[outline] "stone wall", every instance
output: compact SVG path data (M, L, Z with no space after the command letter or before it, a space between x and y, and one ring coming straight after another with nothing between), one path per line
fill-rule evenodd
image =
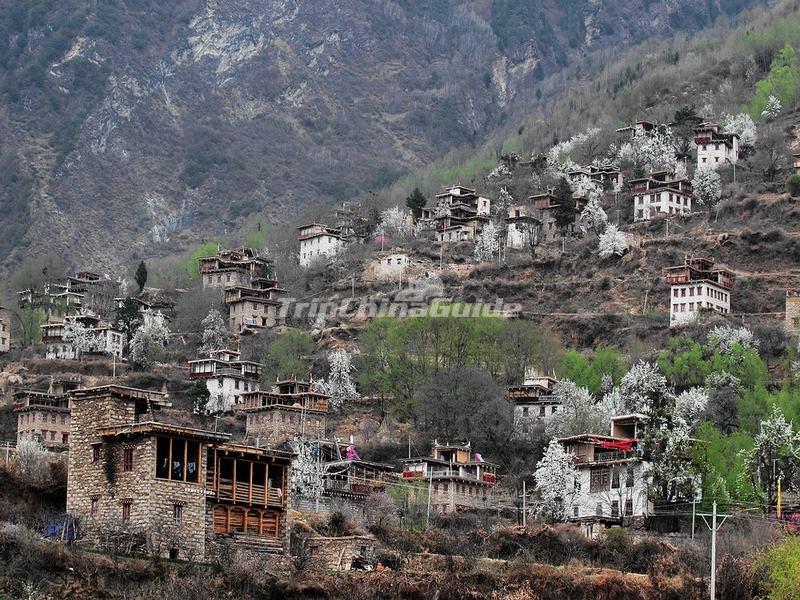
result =
M259 439L259 445L267 444L279 444L285 441L293 439L296 435L303 435L310 439L325 439L326 421L326 414L314 411L304 411L297 407L275 405L247 414L246 435L250 442Z
M376 539L370 536L325 537L311 534L301 533L293 537L292 544L292 554L296 556L301 553L305 553L308 566L314 569L325 570L350 570L354 559L363 558L370 562L375 561L376 551Z
M70 422L70 414L68 409L56 409L48 407L39 407L35 406L18 411L17 440L39 438L44 446L55 448L65 448L69 446Z

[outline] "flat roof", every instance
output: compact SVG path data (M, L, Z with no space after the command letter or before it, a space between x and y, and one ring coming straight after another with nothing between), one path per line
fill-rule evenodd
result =
M152 421L136 423L126 425L97 428L97 434L103 437L127 437L150 434L173 434L202 439L210 441L224 442L230 439L231 434L168 424Z

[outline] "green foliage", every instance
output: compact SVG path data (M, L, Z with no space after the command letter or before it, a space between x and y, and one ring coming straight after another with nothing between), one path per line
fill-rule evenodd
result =
M800 174L794 173L787 178L786 183L786 189L789 194L793 197L800 196Z
M268 223L265 221L259 220L256 226L256 230L248 234L245 238L244 243L245 247L253 248L261 251L265 249L266 247L268 236Z
M547 371L557 365L551 361L559 354L548 333L530 324L486 316L474 318L420 316L403 319L388 317L372 319L361 336L362 357L366 365L360 370L359 387L367 394L373 394L393 399L389 409L399 417L410 417L414 408L416 392L436 374L444 370L480 366L496 378L519 382L527 367L535 367ZM439 305L443 308L455 308L450 305Z
M315 349L315 344L311 335L304 331L296 329L289 329L280 335L268 348L262 360L264 366L262 381L266 387L270 385L277 379L294 376L300 379L306 377L310 369L312 357Z
M766 585L769 591L769 599L774 600L795 600L800 597L800 536L789 536L780 544L771 547L762 554L759 561L768 574Z
M28 289L35 290L41 290L47 282L63 277L66 269L66 265L62 257L52 254L47 254L43 255L35 256L28 255L23 261L19 267L12 276L12 286L15 291L19 291Z
M576 217L575 208L576 204L570 184L565 177L561 177L557 183L554 192L554 200L557 206L554 210L554 215L556 226L564 236L568 228L574 222Z
M749 500L753 498L752 491L746 480L744 467L745 459L741 451L749 451L753 446L753 437L744 431L737 431L729 435L723 435L710 422L705 422L698 427L694 437L703 443L698 447L703 451L706 468L702 483L703 487L703 497L709 499L716 499L723 502L727 500Z
M201 258L215 255L217 251L217 243L209 242L203 244L193 251L189 257L184 263L184 269L191 279L196 280L200 278L199 265L199 259Z
M785 107L793 107L800 97L800 71L796 54L794 48L787 43L773 61L768 76L756 83L756 91L751 103L749 112L753 119L758 119L766 107L770 96L776 96Z
M597 396L601 393L603 376L607 375L611 377L614 384L617 385L626 371L626 366L618 351L609 347L598 347L592 358L588 359L578 352L574 350L567 351L561 365L560 374L562 378L571 380L580 387L584 387Z
M421 213L422 208L426 205L426 198L418 187L415 187L413 191L406 197L406 206L412 210L415 217L418 217Z
M200 379L195 381L187 390L186 393L191 399L193 404L194 412L199 413L204 411L210 396L209 390L205 380Z
M678 388L685 388L702 385L709 372L709 367L704 358L703 348L698 342L686 337L671 338L668 348L661 351L657 360L658 366L671 383Z
M19 312L19 317L17 322L18 330L17 338L22 346L34 345L41 342L41 331L40 327L46 320L46 314L40 309L27 308Z

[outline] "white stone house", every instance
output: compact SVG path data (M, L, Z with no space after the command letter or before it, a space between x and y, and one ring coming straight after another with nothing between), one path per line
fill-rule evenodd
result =
M711 310L724 314L731 314L731 294L736 274L724 269L714 268L714 261L710 259L685 257L684 264L666 268L664 272L666 281L670 286L670 327L684 325L693 321L701 310Z
M373 271L376 277L380 279L395 279L402 275L407 271L411 264L409 254L396 252L388 254L380 254L373 262Z
M674 174L667 172L654 172L647 177L629 181L632 187L633 199L634 221L652 220L659 213L668 215L687 214L691 212L692 208L693 190L690 182L687 178L679 179L675 178Z
M694 141L697 147L697 168L709 165L715 168L728 164L732 165L738 161L740 140L738 135L734 133L721 133L719 124L706 122L699 125L695 130Z
M205 409L206 413L213 413L226 412L243 403L243 394L260 390L260 378L262 365L256 362L241 360L239 351L231 350L213 351L208 358L188 361L191 379L204 379L209 392L209 399Z
M435 232L435 239L440 242L451 242L468 241L473 239L480 234L484 225L490 219L491 202L489 198L481 196L473 189L458 185L447 187L444 192L436 196L434 205L427 206L422 209L421 224L429 224Z
M544 424L547 417L556 413L560 410L561 402L559 398L554 395L554 389L557 382L555 378L528 373L521 385L508 386L507 391L507 397L514 405L514 437L525 439L544 434Z
M506 246L513 249L521 250L529 247L532 232L538 231L539 236L543 236L542 227L542 223L539 217L539 211L530 205L515 205L508 208L508 213L506 219Z
M583 434L558 439L573 457L578 474L573 493L567 500L568 517L570 521L621 525L646 516L653 510L648 497L649 472L650 464L642 459L639 441L639 428L646 418L641 413L612 417L611 435Z
M65 316L63 320L50 322L40 325L42 340L46 347L46 358L71 360L80 358L85 354L114 356L121 359L123 355L124 339L123 332L102 321L99 317L88 315ZM64 340L65 326L71 322L77 322L87 328L93 339L93 347L91 351L83 353L70 341Z
M316 260L333 256L344 247L344 240L341 229L329 227L325 225L313 223L298 228L299 233L298 237L300 245L299 257L300 265L305 268Z

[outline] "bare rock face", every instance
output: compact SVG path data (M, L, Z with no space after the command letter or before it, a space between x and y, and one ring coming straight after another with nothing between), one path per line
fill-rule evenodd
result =
M297 213L299 206L321 201L342 201L385 184L460 145L478 143L504 119L529 107L543 78L575 63L589 51L622 47L654 34L667 35L712 23L721 10L702 0L648 4L624 0L435 0L187 0L105 3L92 9L79 0L15 3L0 12L0 204L5 214L0 225L0 261L11 267L27 246L60 253L72 263L111 269L130 259L173 251L202 238L230 233L249 214L261 211L277 222ZM729 3L738 9L756 0Z

